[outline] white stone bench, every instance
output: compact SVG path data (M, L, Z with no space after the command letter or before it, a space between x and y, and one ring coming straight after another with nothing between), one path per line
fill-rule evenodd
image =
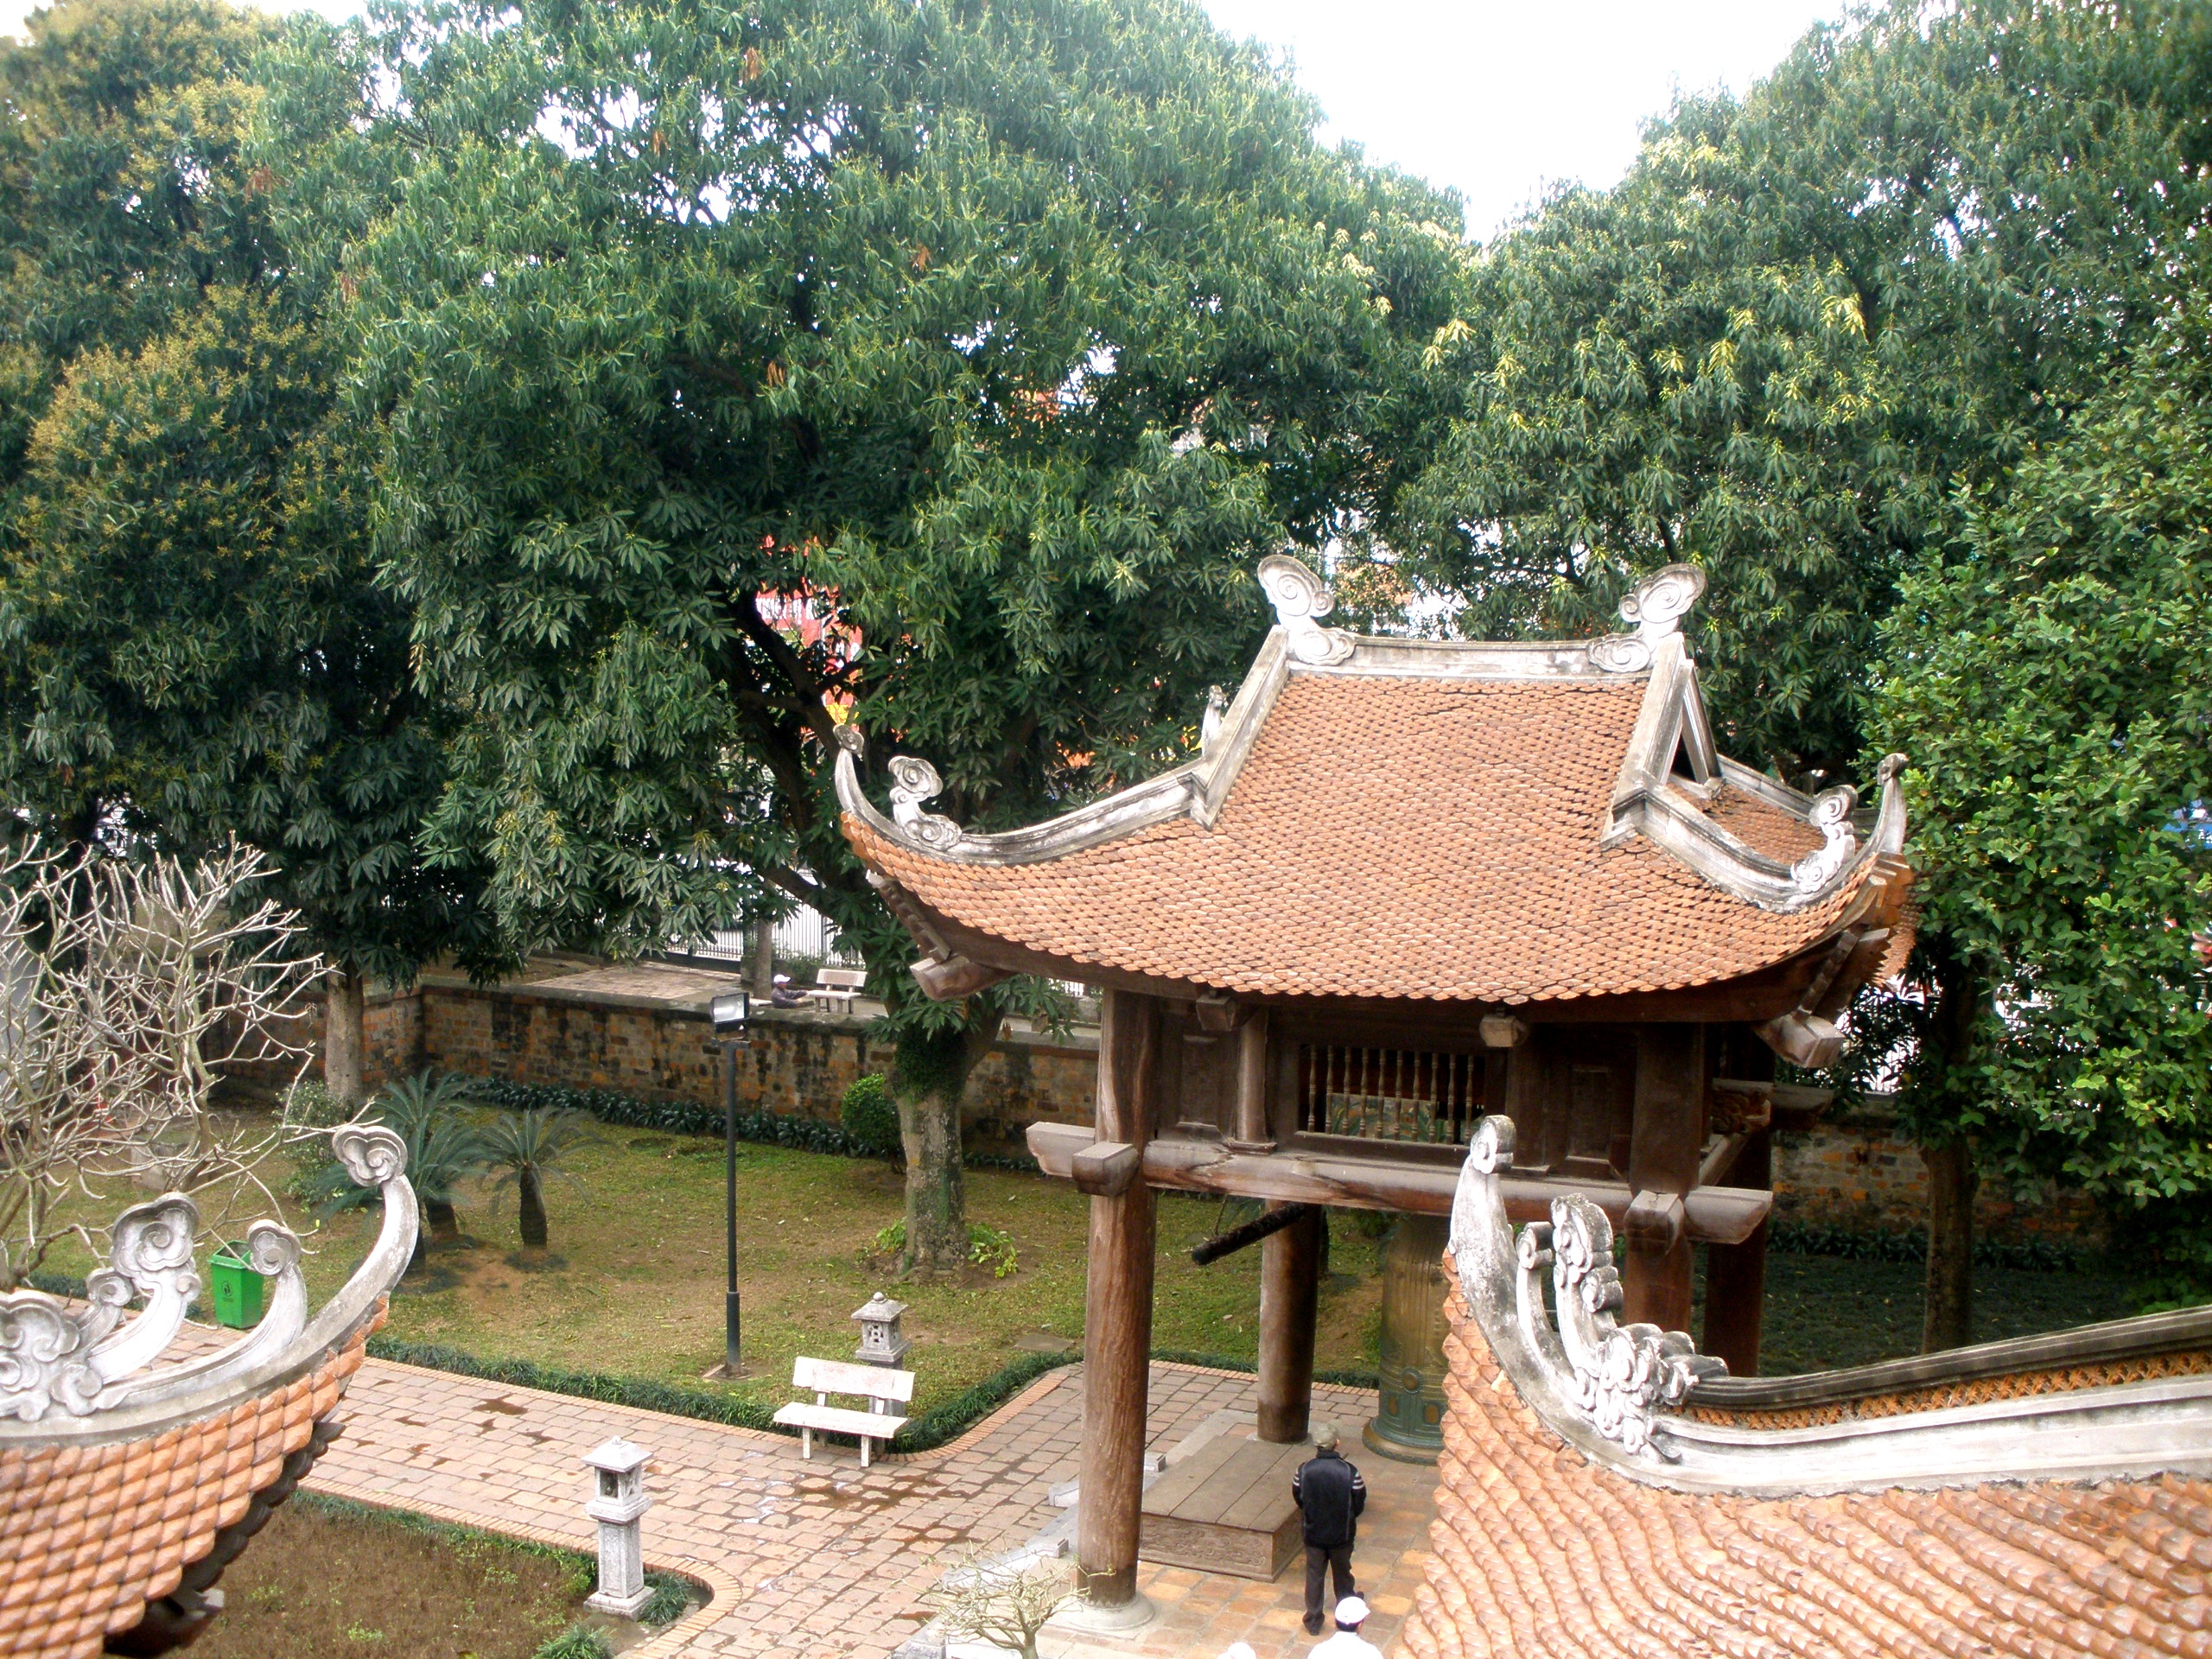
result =
M906 1421L903 1413L893 1414L893 1408L911 1402L915 1378L912 1372L868 1364L830 1361L801 1357L794 1361L793 1388L816 1390L815 1402L794 1402L779 1408L772 1420L778 1425L801 1428L803 1459L811 1459L811 1433L821 1431L855 1435L859 1439L862 1467L869 1466L871 1440L889 1441ZM830 1405L830 1395L864 1397L870 1402L870 1409L862 1410Z
M832 1007L849 1014L852 1011L855 997L864 989L867 977L865 969L824 968L818 971L816 985L804 994L826 1009Z

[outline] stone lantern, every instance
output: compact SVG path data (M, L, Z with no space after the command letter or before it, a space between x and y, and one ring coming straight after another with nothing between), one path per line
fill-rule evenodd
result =
M643 1492L642 1472L652 1454L617 1436L583 1456L582 1461L596 1471L596 1487L586 1512L599 1523L599 1586L586 1605L625 1618L633 1617L651 1597L644 1580L640 1522L652 1500Z
M879 1290L866 1305L850 1317L861 1325L861 1338L855 1357L864 1363L894 1368L899 1367L912 1344L900 1330L899 1320L907 1305L889 1299Z

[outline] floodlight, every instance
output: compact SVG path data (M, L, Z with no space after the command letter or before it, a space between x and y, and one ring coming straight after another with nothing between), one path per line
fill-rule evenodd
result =
M714 1031L719 1035L742 1036L747 1029L749 1018L749 994L742 990L715 997L710 1005L710 1014Z

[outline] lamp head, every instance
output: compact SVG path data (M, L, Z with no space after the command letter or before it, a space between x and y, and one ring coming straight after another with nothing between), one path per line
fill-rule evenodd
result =
M750 995L743 990L716 996L711 1001L709 1011L714 1031L718 1036L742 1040L746 1034L749 1020Z

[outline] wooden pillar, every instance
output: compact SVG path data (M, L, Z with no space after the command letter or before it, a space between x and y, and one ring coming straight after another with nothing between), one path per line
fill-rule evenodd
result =
M1317 1211L1267 1237L1262 1243L1259 1339L1257 1438L1263 1441L1291 1445L1303 1440L1309 1430L1316 1336L1322 1217Z
M1095 1608L1114 1608L1134 1603L1141 1518L1155 1242L1154 1193L1139 1176L1117 1195L1091 1198L1087 1267L1084 1430L1079 1471L1077 1560L1081 1582ZM1159 1092L1160 1010L1155 999L1108 989L1102 999L1096 1132L1098 1140L1142 1147L1151 1136Z
M1268 1014L1264 1007L1250 1009L1237 1028L1234 1143L1239 1149L1272 1149L1275 1143L1271 1127L1268 1084Z
M1700 1351L1726 1360L1732 1376L1758 1376L1763 1323L1764 1281L1769 1222L1763 1218L1756 1230L1739 1244L1708 1246L1705 1319ZM1758 1133L1742 1151L1726 1181L1728 1185L1771 1189L1771 1130Z
M1705 1062L1702 1027L1685 1024L1647 1025L1637 1029L1634 1105L1628 1174L1632 1205L1624 1227L1628 1247L1623 1322L1647 1322L1666 1330L1688 1331L1691 1319L1694 1261L1681 1201L1696 1185L1704 1127Z

